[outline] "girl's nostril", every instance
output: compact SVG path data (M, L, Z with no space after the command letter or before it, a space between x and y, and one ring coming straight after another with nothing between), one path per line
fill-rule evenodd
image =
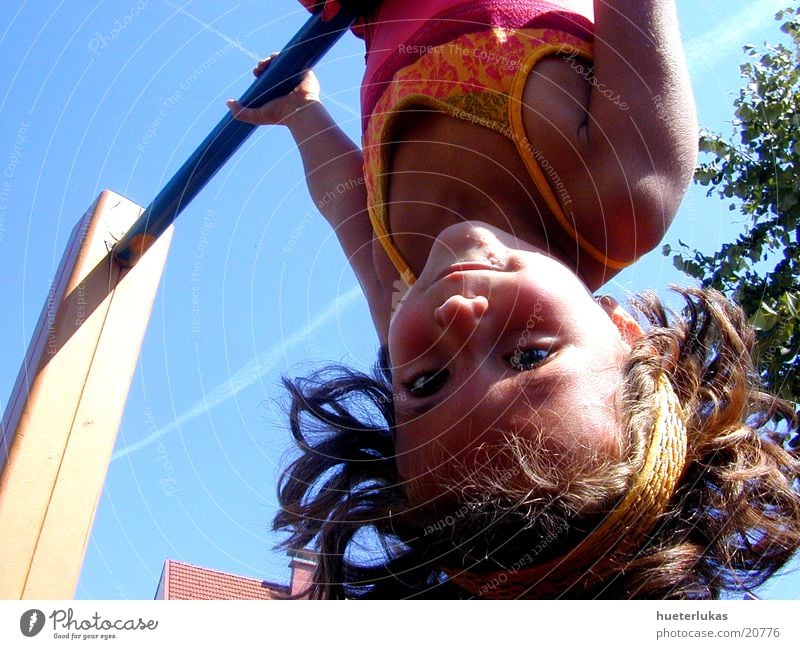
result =
M435 316L438 324L444 329L455 328L461 331L473 329L488 308L488 300L482 296L469 298L459 295L448 298L441 306L436 309Z

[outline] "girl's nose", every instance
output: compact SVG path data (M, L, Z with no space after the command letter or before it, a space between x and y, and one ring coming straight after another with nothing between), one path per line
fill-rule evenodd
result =
M456 295L449 298L435 310L435 317L436 321L442 329L444 335L454 335L461 341L468 339L474 331L480 319L488 309L488 300L482 296L469 298L460 295Z

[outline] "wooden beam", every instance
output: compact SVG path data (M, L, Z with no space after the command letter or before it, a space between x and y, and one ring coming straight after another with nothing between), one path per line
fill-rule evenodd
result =
M0 452L0 537L3 547L0 563L0 599L65 599L73 596L113 447L143 338L167 255L172 234L171 228L133 268L123 269L109 254L110 245L127 231L139 216L143 208L106 189L75 227L45 304L2 421Z

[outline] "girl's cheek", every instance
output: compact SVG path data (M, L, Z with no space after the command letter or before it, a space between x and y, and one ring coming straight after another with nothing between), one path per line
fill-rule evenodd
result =
M393 366L398 367L408 363L415 355L414 350L417 346L415 343L415 332L412 324L412 319L406 317L406 314L399 314L396 318L391 321L389 331L389 347L390 357L392 358Z
M393 347L401 346L406 347L412 342L425 337L426 327L430 330L430 323L425 320L423 310L415 299L401 301L393 311L389 325L389 332L390 354Z

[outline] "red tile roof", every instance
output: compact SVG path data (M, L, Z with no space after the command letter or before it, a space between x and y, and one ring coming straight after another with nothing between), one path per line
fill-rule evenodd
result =
M158 589L156 599L185 600L258 600L283 599L289 595L288 587L252 578L244 577L167 559L165 563Z

